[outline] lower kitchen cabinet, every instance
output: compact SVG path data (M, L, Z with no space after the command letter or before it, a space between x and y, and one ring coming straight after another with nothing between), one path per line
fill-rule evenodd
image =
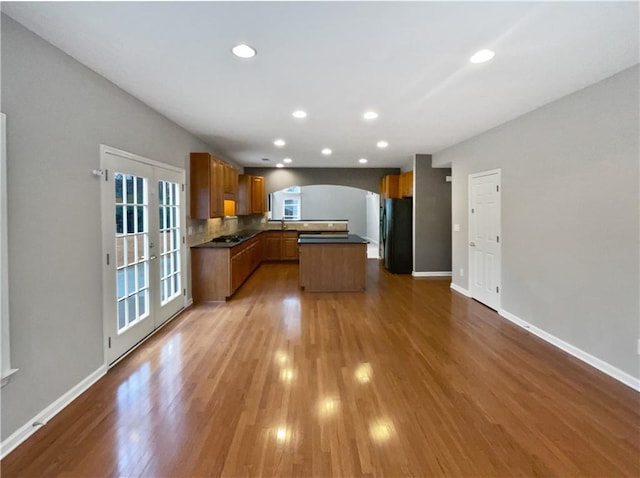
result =
M267 260L282 261L298 261L298 231L266 231L266 250L265 259Z
M195 247L191 249L192 267L192 290L194 303L210 301L222 301L232 296L236 291L261 263L264 257L264 233L261 233L231 248L213 247Z

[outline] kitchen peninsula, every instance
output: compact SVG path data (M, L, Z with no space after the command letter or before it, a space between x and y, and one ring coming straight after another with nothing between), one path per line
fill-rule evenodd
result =
M363 291L366 286L367 241L359 236L351 234L333 235L300 234L298 241L299 247L299 284L305 291L320 292Z

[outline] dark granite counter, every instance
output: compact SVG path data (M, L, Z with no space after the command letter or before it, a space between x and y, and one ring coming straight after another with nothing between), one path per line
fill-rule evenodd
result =
M215 248L219 249L232 248L243 243L264 231L261 230L245 230L243 231L239 231L229 235L223 236L220 238L213 238L215 240L192 246L190 248ZM217 239L226 238L228 239L224 241L217 241Z
M298 240L298 245L313 244L366 244L369 242L358 235L350 234L341 235L335 234L328 235L306 234L300 234Z

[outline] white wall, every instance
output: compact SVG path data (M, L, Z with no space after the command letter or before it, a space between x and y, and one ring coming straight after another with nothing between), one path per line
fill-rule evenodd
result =
M301 187L301 220L349 220L349 233L364 236L367 232L366 195L367 191L353 187L330 185L310 185ZM279 220L282 216L283 199L291 196L281 192L274 192L272 208L273 219Z
M364 237L375 243L379 243L380 226L379 222L380 218L380 195L372 192L367 192L366 199L366 234Z
M640 378L640 369L637 345L640 334L639 223L639 74L636 66L592 86L556 101L474 138L434 155L434 166L453 165L452 222L461 226L460 232L453 232L453 283L464 289L468 289L468 174L499 168L502 170L502 274L501 303L504 310L636 378Z

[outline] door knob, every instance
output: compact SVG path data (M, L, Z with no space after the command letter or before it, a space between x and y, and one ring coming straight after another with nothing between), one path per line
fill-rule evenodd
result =
M470 242L470 247L475 247L476 246L474 242Z
M155 255L151 255L149 259L150 260L154 260L158 257Z

